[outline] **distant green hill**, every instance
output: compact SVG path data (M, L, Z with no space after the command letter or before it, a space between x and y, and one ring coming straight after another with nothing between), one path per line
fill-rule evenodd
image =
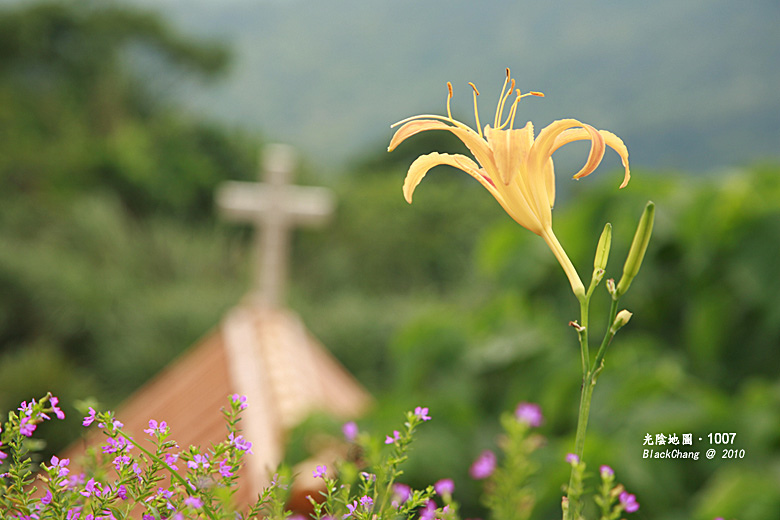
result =
M227 80L215 86L185 85L173 92L193 108L261 130L269 139L288 141L303 148L317 164L330 168L359 153L380 151L390 135L390 123L416 113L444 113L447 80L455 86L454 110L464 121L472 122L469 80L481 89L482 121L490 120L506 66L513 68L523 90L543 90L547 99L525 101L518 119L532 119L538 128L560 117L574 117L620 134L628 144L635 165L704 171L736 166L780 154L780 4L775 0L660 0L653 2L616 2L605 0L582 2L549 1L397 0L134 0L145 5L159 7L182 29L223 39L235 48L235 62Z

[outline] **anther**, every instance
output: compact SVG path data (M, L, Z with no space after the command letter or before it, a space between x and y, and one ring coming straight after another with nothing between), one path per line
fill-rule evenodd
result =
M448 91L447 104L447 112L449 120L452 121L451 106L451 100L453 96L453 91L451 82L447 82Z
M479 92L476 87L473 83L469 82L469 84L473 90L473 100L475 116L475 119L477 131L480 137L484 137L481 129L481 124L479 118L477 100L477 96L479 96Z

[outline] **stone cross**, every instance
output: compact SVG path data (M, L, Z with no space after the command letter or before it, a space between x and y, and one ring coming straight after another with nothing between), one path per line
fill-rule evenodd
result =
M249 297L261 304L276 308L283 306L289 247L290 233L295 225L305 225L310 226L323 223L333 212L335 204L333 194L327 188L294 186L290 183L295 164L295 155L292 147L279 144L266 145L263 151L261 164L265 179L261 183L229 181L219 187L216 194L216 202L221 214L229 220L252 223L258 232L254 240L255 256L253 287Z

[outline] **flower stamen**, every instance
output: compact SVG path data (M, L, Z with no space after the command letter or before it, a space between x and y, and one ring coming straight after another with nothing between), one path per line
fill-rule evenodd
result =
M497 109L494 124L494 128L499 129L503 126L501 123L502 116L506 101L510 95L514 92L516 83L514 79L511 80L509 88L505 93L503 88Z
M501 92L499 96L499 100L495 115L493 128L497 128L499 124L499 115L502 109L502 102L504 99L504 93L508 83L510 82L511 76L510 68L506 68L506 76L504 84L503 83Z
M448 91L447 104L447 111L448 117L450 121L454 121L453 120L451 112L451 100L453 96L453 90L451 82L447 82Z
M480 94L473 82L469 82L469 84L473 90L473 98L475 117L476 125L478 133L481 138L484 138L481 128L478 112L477 98Z

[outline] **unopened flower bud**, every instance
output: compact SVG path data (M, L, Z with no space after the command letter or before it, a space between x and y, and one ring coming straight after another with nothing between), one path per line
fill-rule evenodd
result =
M609 294L613 296L613 300L615 297L616 285L614 279L611 278L607 280L606 285L607 290Z
M610 252L612 235L612 226L608 222L605 226L598 243L594 260L594 271L605 270Z
M627 324L630 320L632 316L632 313L625 309L618 312L614 321L611 328L613 333L617 332L621 328Z
M625 293L639 270L647 249L653 227L655 206L653 202L648 202L641 217L626 260L623 271L623 275L617 285L613 298L617 299Z

